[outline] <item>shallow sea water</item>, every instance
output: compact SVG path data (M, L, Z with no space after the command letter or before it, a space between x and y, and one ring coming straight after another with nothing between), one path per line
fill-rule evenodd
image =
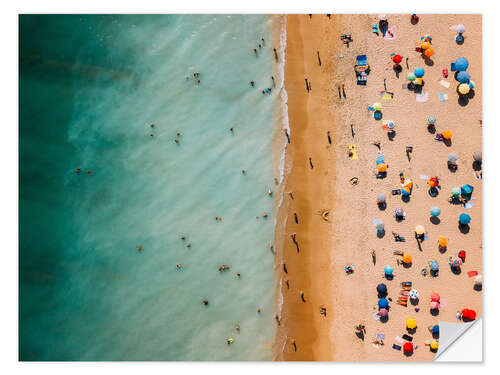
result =
M277 92L263 96L261 89L272 86L273 62L269 18L264 15L130 16L20 15L20 360L271 360L274 335L274 288L273 257L268 246L273 240L273 200L266 192L275 186L271 160L271 138L276 122L275 113L281 102ZM263 36L266 41L257 58L253 52ZM219 265L231 265L230 271L218 272ZM200 72L201 84L194 82L193 73ZM234 343L228 347L224 339L234 337ZM210 306L202 306L201 299L207 298ZM256 82L256 88L249 87L250 79ZM235 323L241 326L240 334L235 331ZM82 174L74 173L77 166L82 168ZM176 145L176 132L182 133Z

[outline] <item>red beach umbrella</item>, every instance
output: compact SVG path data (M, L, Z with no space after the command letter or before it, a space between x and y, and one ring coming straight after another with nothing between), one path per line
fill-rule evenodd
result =
M414 348L412 343L408 342L407 342L403 345L403 349L405 353L412 353Z
M398 64L402 62L402 56L398 55L400 54L395 54L397 55L394 55L392 59L394 63Z
M439 302L440 300L440 295L437 293L435 292L431 294L431 301L435 302Z
M462 318L464 318L467 320L475 320L476 318L476 313L474 310L468 309L463 309L462 312Z

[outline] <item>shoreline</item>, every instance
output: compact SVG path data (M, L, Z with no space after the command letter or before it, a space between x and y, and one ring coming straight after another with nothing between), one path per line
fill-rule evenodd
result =
M330 89L328 80L319 77L331 68L326 60L321 67L309 59L304 58L304 40L308 45L313 35L319 35L319 30L332 30L334 22L324 16L323 22L307 25L308 15L286 15L286 40L285 87L288 100L285 107L288 115L290 141L285 150L285 174L281 190L281 203L277 211L277 222L281 224L275 229L275 247L276 303L279 307L282 299L281 323L277 330L275 343L273 348L275 360L331 360L331 341L329 335L331 328L331 318L326 319L319 314L320 305L330 311L330 251L316 251L325 248L331 250L331 222L324 221L318 212L325 208L332 210L333 204L332 180L321 178L326 175L335 176L332 153L318 152L325 147L329 147L326 134L329 129L335 138L331 110L323 111L322 103L328 99ZM314 87L309 94L305 91L304 73L307 69L310 82ZM332 51L325 39L320 48L326 58ZM294 232L300 247L299 253L290 237ZM296 224L293 212L297 213L300 224ZM310 168L308 156L313 160L314 169ZM304 292L305 303L301 301L300 291ZM296 340L297 352L293 349L292 340ZM288 278L290 288L285 286ZM293 191L293 200L288 193ZM284 272L285 263L288 273Z

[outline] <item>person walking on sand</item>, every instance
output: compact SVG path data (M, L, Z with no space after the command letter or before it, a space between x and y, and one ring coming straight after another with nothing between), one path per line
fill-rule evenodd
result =
M287 285L287 289L290 289L289 282L289 280L287 279L285 279L285 284Z
M297 348L296 341L297 340L293 339L292 338L291 343L293 347L295 352L297 351Z
M327 131L327 136L329 144L331 145L332 143L330 132L331 131Z
M309 157L309 162L311 169L314 169L314 165L313 165L311 157Z
M273 83L273 87L276 87L274 76L271 76L272 81Z
M280 319L278 315L276 313L275 315L275 319L278 325L279 327L280 325Z
M284 130L285 134L286 135L288 144L290 144L290 137L288 132L285 128Z
M294 218L297 225L299 223L297 213L294 212Z
M286 275L287 274L288 274L286 263L283 263L283 269Z
M304 302L305 304L306 301L304 297L304 292L302 291L300 291L300 295L302 302Z
M279 61L276 48L273 48L273 50L276 62L277 62Z

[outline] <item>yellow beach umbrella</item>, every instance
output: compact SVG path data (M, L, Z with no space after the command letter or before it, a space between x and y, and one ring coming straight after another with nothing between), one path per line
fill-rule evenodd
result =
M470 87L467 83L463 83L459 85L458 90L460 94L464 95L470 92Z
M423 83L423 78L419 77L416 77L414 81L412 82L417 85L422 85Z
M409 329L415 329L417 327L417 323L415 319L413 318L408 318L406 321L406 327Z
M403 263L408 264L410 264L412 261L412 256L409 254L404 254L402 259Z
M382 107L381 103L377 102L373 104L373 108L377 111L379 111L383 108Z
M425 228L421 225L417 225L415 229L415 232L419 235L423 234L425 232Z
M436 340L433 340L430 344L430 348L434 350L438 349L439 344L438 343Z
M403 187L406 188L411 189L412 187L412 180L410 179L405 179L404 182Z

